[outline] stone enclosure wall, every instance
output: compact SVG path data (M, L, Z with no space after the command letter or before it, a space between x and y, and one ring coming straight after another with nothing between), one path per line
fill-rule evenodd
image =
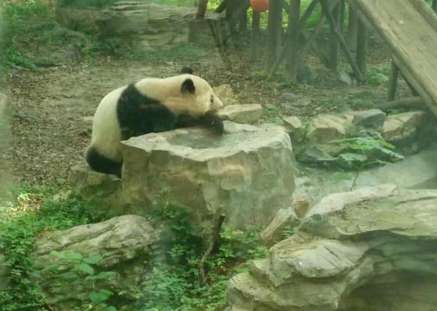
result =
M80 31L85 29L94 33L98 33L103 43L109 43L114 47L116 53L118 49L128 50L132 52L147 52L159 48L165 47L170 48L189 44L190 30L194 25L194 19L196 11L195 7L190 8L184 7L167 6L144 2L136 2L122 1L116 3L109 8L81 8L66 6L60 7L59 5L56 10L56 18L59 23L71 29ZM213 18L217 18L216 14L212 13L208 13ZM203 30L208 29L207 25L203 25Z

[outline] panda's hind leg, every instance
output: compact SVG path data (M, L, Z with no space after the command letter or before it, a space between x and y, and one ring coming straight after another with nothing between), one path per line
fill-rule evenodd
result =
M90 147L86 153L86 160L89 166L95 171L108 174L113 174L121 178L122 162L118 162L110 159L101 154L95 147Z

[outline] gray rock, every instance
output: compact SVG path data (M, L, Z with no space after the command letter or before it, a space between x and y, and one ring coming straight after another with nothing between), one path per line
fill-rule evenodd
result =
M186 208L196 229L208 232L213 226L212 220L219 214L225 214L227 225L237 229L244 229L249 225L268 225L278 210L289 206L294 189L294 171L295 163L289 136L281 127L265 125L261 127L225 122L226 134L222 137L214 137L206 130L198 128L182 129L132 138L124 142L123 155L125 160L122 183L124 201L139 214L148 215L147 202L153 202L164 188L169 190L171 200Z
M292 206L298 218L300 219L304 218L307 213L309 209L309 205L310 203L308 199L303 197L298 197L294 199L293 202Z
M39 282L45 293L50 304L67 305L87 297L92 289L79 282L67 282L63 279L71 270L71 263L67 263L62 259L50 254L53 250L65 255L70 252L80 253L86 257L100 254L103 258L96 266L97 270L118 272L116 276L104 282L95 284L96 288L100 286L117 290L130 290L140 283L145 275L148 261L154 245L162 243L160 235L162 231L159 227L154 227L143 217L130 215L126 215L95 224L79 226L66 230L47 232L37 239L32 257L34 261L36 270L40 273L34 276L35 280ZM59 269L54 271L42 270L51 264L60 264Z
M85 116L87 117L82 117L82 120L86 123L92 124L94 119L94 116Z
M309 145L305 147L305 149L299 154L298 158L299 162L310 164L321 164L336 161L336 159L323 149L317 146L313 145Z
M376 130L381 130L384 124L385 118L385 113L378 109L373 109L369 110L356 112L354 115L353 122L354 125L368 128L372 128Z
M432 309L437 302L435 295L437 276L437 251L435 247L437 240L437 190L401 190L392 185L383 185L373 188L361 189L357 191L330 195L321 200L305 217L299 230L296 234L272 247L268 258L255 261L251 266L250 272L237 275L229 281L227 291L229 310L249 311L258 310L279 311L298 310L367 310L408 311L414 306L421 310Z
M314 82L317 78L317 74L315 70L308 64L304 62L300 62L297 69L297 80L299 83L306 84L310 84Z
M222 101L224 106L233 105L238 104L235 98L234 97L234 93L230 85L228 84L224 84L213 88L214 91L217 97Z
M114 175L100 173L93 171L87 164L82 164L72 167L72 172L70 178L70 184L75 185L72 189L73 194L81 197L85 200L89 202L88 206L96 212L99 213L103 213L106 217L122 215L129 211L125 209L125 208L122 198L122 186L121 179Z
M280 101L283 102L292 103L299 99L299 96L293 93L282 93L280 96Z
M344 119L331 115L320 115L311 121L308 132L307 138L310 142L315 143L328 143L334 140L345 138L346 134L344 125L346 121Z
M189 40L189 25L195 14L195 9L172 6L166 6L143 2L119 2L114 4L111 8L103 12L98 24L100 33L104 39L116 39L120 40L120 46L125 46L135 52L147 52L154 49L165 47L165 48L179 46L188 44Z
M223 119L239 123L251 124L257 122L261 118L263 111L262 105L257 104L248 104L244 105L234 105L228 106L222 109L218 112L219 116Z
M75 29L79 26L83 29L86 29L92 31L98 31L98 24L103 14L102 9L90 8L81 8L70 6L64 6L56 5L56 16L55 16L57 23L58 23L66 27L66 28Z
M351 85L353 84L353 80L352 79L348 73L344 71L341 71L339 74L338 78L339 80L340 81L350 86Z
M311 102L311 100L307 97L298 97L297 99L289 102L281 102L281 107L282 107L288 110L299 111L299 108L308 106Z
M300 222L293 208L289 207L284 209L279 210L273 220L261 234L261 241L266 245L270 247L280 241L284 238L284 229L288 227L289 228L294 228L299 226Z
M411 111L413 112L408 112L391 115L387 117L384 123L383 128L383 136L386 141L393 143L400 143L410 141L415 138L418 132L418 129L425 118L427 114L423 111Z
M290 131L290 135L293 141L297 142L301 142L304 138L304 128L303 124L299 118L295 116L293 116L289 117L283 118L286 128Z

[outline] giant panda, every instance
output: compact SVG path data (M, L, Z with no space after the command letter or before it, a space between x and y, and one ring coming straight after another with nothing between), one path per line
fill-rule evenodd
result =
M150 133L167 131L182 127L201 126L208 128L218 135L222 135L224 131L223 121L215 113L224 106L207 81L193 74L191 68L183 67L179 75L166 78L145 78L137 82L113 90L104 97L98 106L94 116L91 142L85 153L86 162L95 171L103 173L114 174L121 178L121 173L123 161L121 149L121 141L129 139L130 137L144 135Z

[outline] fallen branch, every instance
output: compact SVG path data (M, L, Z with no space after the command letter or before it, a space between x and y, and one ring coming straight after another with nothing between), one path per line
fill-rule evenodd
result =
M428 110L428 108L420 97L413 97L411 98L402 99L386 102L376 106L378 107L377 108L383 111L400 108L417 109Z
M207 272L206 274L205 268L205 264L209 258L214 249L219 245L220 239L220 233L225 217L224 215L220 215L213 229L210 242L208 248L204 254L200 263L200 276L203 283L203 284L208 285Z

